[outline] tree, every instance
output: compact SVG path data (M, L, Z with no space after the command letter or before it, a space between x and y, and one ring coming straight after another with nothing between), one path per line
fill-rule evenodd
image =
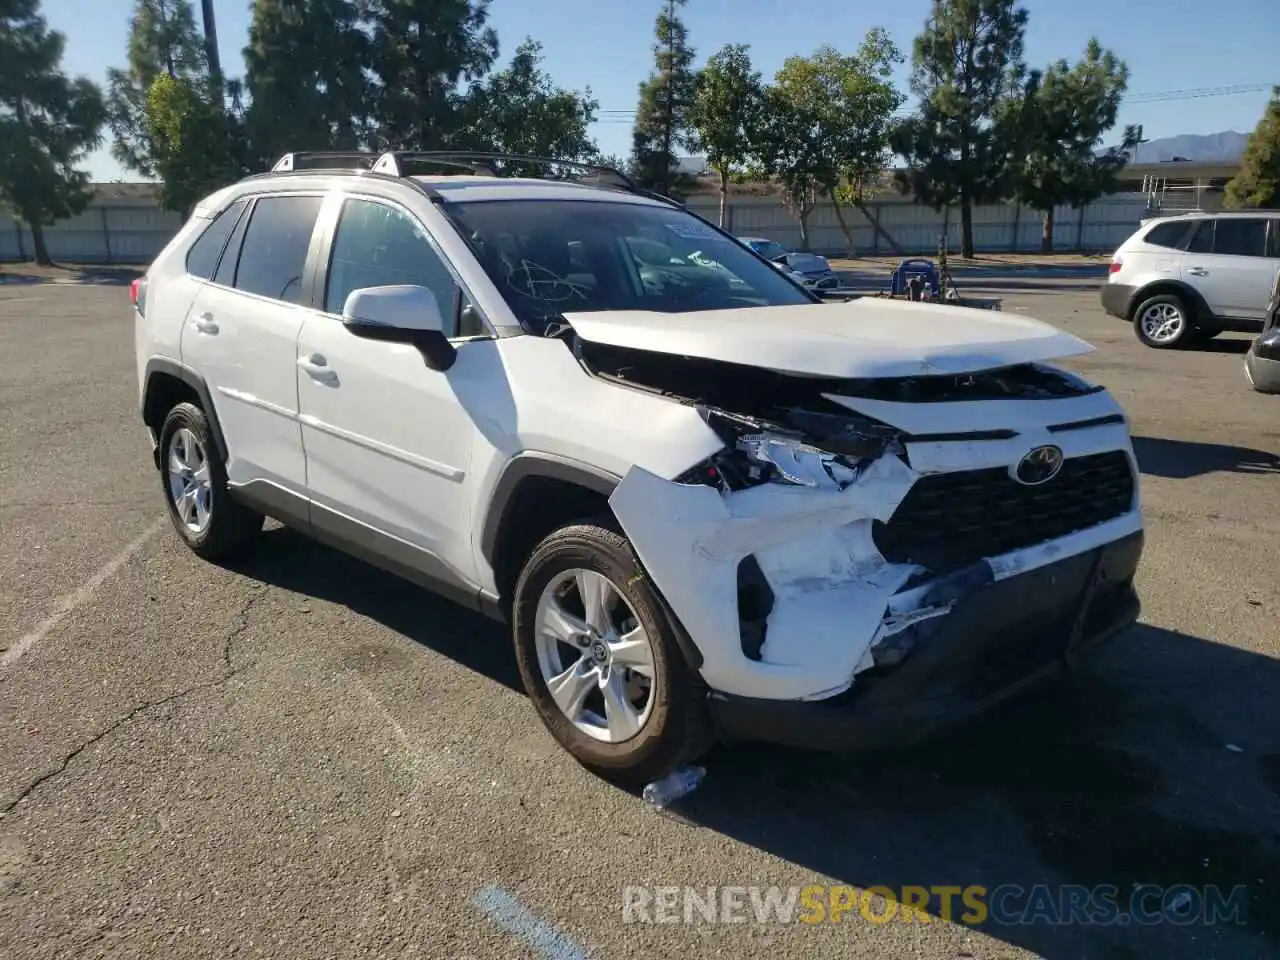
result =
M889 140L893 115L904 99L891 82L892 68L904 58L883 29L870 29L856 53L848 56L826 45L809 58L789 57L776 79L776 85L791 105L791 109L803 115L809 133L811 170L831 203L852 254L852 235L843 213L843 204L854 204L893 247L897 246L864 203L866 190L878 183L890 157Z
M1057 60L1042 73L1033 71L1023 92L1007 104L1001 121L1010 132L1012 197L1043 214L1042 252L1052 252L1055 208L1065 203L1076 209L1118 189L1118 176L1140 136L1137 127L1126 128L1121 144L1099 151L1103 138L1115 125L1120 102L1127 85L1127 66L1092 38L1081 61L1069 67L1065 60Z
M367 139L371 89L365 74L371 56L369 39L362 29L359 6L352 0L254 0L248 45L244 51L250 105L246 115L247 133L256 164L270 163L280 155L295 150L358 149Z
M728 187L732 171L749 161L757 133L763 101L763 89L760 74L753 70L747 45L727 45L710 58L698 77L695 95L687 118L706 152L708 164L718 174L720 194L719 224L722 228L728 225Z
M151 141L154 170L161 177L160 204L162 208L181 213L185 219L200 199L235 179L238 173L221 108L205 89L188 79L161 74L153 83L147 98L147 133Z
M106 115L100 90L86 78L70 78L60 70L65 43L64 35L50 30L39 12L38 0L0 0L0 200L31 228L37 264L51 264L42 227L81 212L92 198L88 175L77 167L101 141L100 132Z
M430 149L450 145L464 118L459 83L477 81L487 72L498 55L497 36L487 25L489 0L366 0L371 41L371 72L375 83L371 95L371 116L374 136L388 148Z
M798 223L801 237L800 249L808 250L810 246L808 219L816 205L822 181L834 175L820 143L813 138L814 121L787 84L776 83L767 87L764 94L762 116L756 134L755 161L764 177L779 184L784 205Z
M1227 185L1225 201L1230 207L1256 207L1273 208L1280 207L1280 86L1275 86L1263 117L1247 142L1242 158L1240 171Z
M995 122L1001 106L1024 78L1023 40L1028 13L1013 0L935 0L932 14L914 45L911 89L920 99L918 114L896 129L892 145L908 162L899 184L919 201L939 210L957 201L961 206L962 256L973 257L972 206L977 203L992 202L1003 197L1011 151L1005 127Z
M558 88L541 68L543 57L541 44L526 38L517 49L510 65L472 86L465 100L465 127L459 138L465 146L476 149L570 160L588 160L597 155L597 146L587 133L599 106L588 90L583 93Z
M148 177L155 175L153 159L145 112L148 90L161 73L173 78L195 79L207 76L207 61L190 0L136 0L130 26L127 67L108 69L107 117L113 136L112 155L124 166Z
M657 18L655 26L656 42L654 46L655 70L639 87L639 101L633 136L631 168L640 185L668 195L680 193L687 185L687 179L680 174L675 149L682 146L689 150L696 149L696 137L689 128L688 113L696 92L697 78L692 68L694 53L688 42L687 30L677 14L677 8L684 6L688 0L666 0L665 8Z

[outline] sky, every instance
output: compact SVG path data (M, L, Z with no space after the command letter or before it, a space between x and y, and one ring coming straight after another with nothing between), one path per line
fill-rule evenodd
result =
M1023 0L1030 14L1025 53L1030 66L1079 57L1094 34L1130 67L1129 100L1120 112L1119 124L1141 123L1149 140L1173 135L1252 131L1263 114L1271 85L1280 81L1280 0ZM653 23L663 0L491 0L491 22L499 36L502 64L526 35L543 43L546 69L560 87L591 91L600 104L600 116L591 132L604 154L627 155L638 86L652 68ZM884 27L906 55L930 8L930 0L895 0L886 4L835 0L691 0L681 12L699 63L727 43L748 43L756 67L769 79L788 56L808 54L824 43L852 52L870 27ZM66 35L65 71L104 83L108 67L124 65L132 0L43 0L43 11L51 27ZM215 0L220 53L227 76L241 75L249 22L250 0ZM137 179L113 160L106 144L91 157L90 170L96 180ZM906 92L909 66L901 67L899 87Z

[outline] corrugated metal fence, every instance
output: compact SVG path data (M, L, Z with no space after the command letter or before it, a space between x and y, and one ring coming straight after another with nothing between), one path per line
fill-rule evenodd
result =
M83 214L45 229L46 243L55 262L145 264L154 258L181 225L180 216L162 211L146 198L111 198L94 203ZM1137 228L1146 211L1146 196L1136 193L1113 196L1078 210L1062 207L1056 214L1054 245L1058 251L1111 252ZM1008 203L974 208L974 236L976 249L986 252L1039 252L1042 226L1040 214ZM934 253L944 224L943 215L904 200L889 198L868 203L884 228L909 253ZM731 228L737 235L768 237L793 248L800 244L799 225L775 197L734 196L730 205ZM831 255L846 255L848 246L829 202L819 205L808 219L811 249ZM30 230L0 213L0 261L31 259L33 251ZM858 210L848 208L843 212L853 235L854 252L859 255L887 255L893 253ZM718 218L718 196L698 194L689 200L690 207L713 222ZM959 211L950 212L947 244L953 253L960 251Z

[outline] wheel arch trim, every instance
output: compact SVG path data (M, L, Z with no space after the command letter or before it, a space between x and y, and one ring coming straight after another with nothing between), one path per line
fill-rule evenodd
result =
M1181 280L1169 278L1155 280L1135 290L1127 311L1128 319L1132 321L1137 318L1137 312L1142 303L1155 296L1164 295L1177 295L1186 299L1193 312L1193 316L1186 318L1193 323L1200 318L1210 318L1214 316L1202 294L1192 286Z
M155 382L159 376L173 377L192 389L196 394L207 419L218 456L224 464L229 458L229 450L217 416L217 412L207 383L198 373L174 360L155 356L146 363L144 378L144 387L141 400L141 411L145 419L146 412Z

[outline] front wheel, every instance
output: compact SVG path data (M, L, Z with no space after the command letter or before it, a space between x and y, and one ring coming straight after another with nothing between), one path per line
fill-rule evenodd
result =
M1144 345L1157 349L1170 349L1184 345L1191 339L1194 328L1190 312L1182 299L1174 294L1162 294L1150 298L1141 303L1135 312L1133 324L1136 336Z
M712 741L703 684L682 656L670 620L626 539L606 524L584 523L561 528L542 541L529 558L516 586L513 609L515 654L526 691L551 735L583 765L606 778L630 784L649 782L698 757Z

